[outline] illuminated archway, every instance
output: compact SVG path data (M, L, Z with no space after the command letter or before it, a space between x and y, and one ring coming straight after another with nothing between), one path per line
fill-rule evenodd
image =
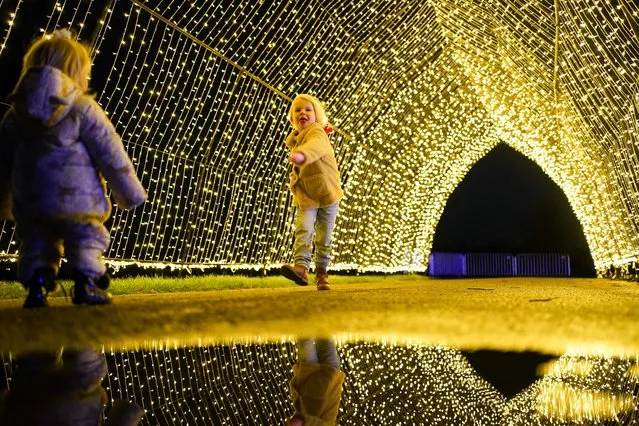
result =
M637 5L627 1L614 7L594 0L521 2L517 0L339 1L294 3L277 1L229 2L158 0L115 0L107 8L94 2L47 2L50 12L42 22L43 32L69 24L96 48L94 86L134 159L151 198L138 212L114 212L110 258L152 264L266 267L289 260L292 210L286 187L287 176L283 138L290 129L285 117L289 98L300 92L312 92L325 101L337 132L333 139L347 195L343 202L335 236L335 266L387 270L425 269L435 227L449 195L474 163L502 140L535 162L562 188L581 223L597 269L633 261L639 250L638 234L636 81L637 77ZM15 12L11 25L1 22L0 41L9 46L20 43L9 31L31 4L0 4L2 16ZM1 250L12 255L10 227L4 224Z

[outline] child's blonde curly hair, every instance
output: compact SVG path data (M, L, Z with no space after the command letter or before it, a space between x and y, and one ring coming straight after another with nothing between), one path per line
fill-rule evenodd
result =
M293 123L293 102L298 99L302 99L311 103L314 109L316 121L324 127L329 124L325 109L321 102L315 97L309 94L298 94L293 101L289 110L289 119L292 125Z
M71 78L82 88L85 90L86 80L91 65L90 52L90 48L74 39L72 33L65 29L61 30L57 30L38 39L33 43L23 58L22 76L30 69L45 66L50 66L60 70Z

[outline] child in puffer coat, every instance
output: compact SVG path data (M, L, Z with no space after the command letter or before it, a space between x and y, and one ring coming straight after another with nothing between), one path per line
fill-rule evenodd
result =
M105 357L100 353L91 349L70 350L66 349L55 353L42 352L25 354L18 357L16 362L17 367L9 389L0 395L0 424L4 426L100 426L137 426L144 415L144 410L136 404L122 400L113 401L107 420L102 422L107 396L101 384L108 371Z
M120 208L131 209L143 203L147 197L121 141L112 124L96 101L86 94L91 65L88 48L73 39L69 31L61 30L37 40L25 55L21 77L10 98L12 105L0 123L0 220L15 220L19 247L18 272L20 281L28 292L24 308L48 306L47 295L58 287L55 280L63 254L74 271L73 303L95 305L111 303L112 298L107 289L110 281L101 255L109 245L109 234L104 224L111 214L111 204L107 196L105 178L111 188L114 199Z

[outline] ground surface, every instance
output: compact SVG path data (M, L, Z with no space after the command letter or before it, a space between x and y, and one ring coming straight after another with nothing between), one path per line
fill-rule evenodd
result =
M297 335L336 335L348 339L390 339L396 341L408 340L431 344L444 344L465 350L488 349L507 351L530 350L559 355L569 350L604 351L621 354L639 353L639 284L626 282L591 279L517 278L447 280L427 279L395 283L371 276L377 282L334 285L331 292L318 292L312 287L301 287L117 296L113 305L104 307L75 307L67 300L56 298L49 309L23 310L19 299L0 300L0 351L17 354L25 351L55 349L62 345L67 347L100 346L129 349L162 345L292 339Z

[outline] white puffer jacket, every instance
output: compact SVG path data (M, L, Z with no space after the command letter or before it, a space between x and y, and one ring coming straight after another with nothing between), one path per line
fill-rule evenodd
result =
M111 212L111 205L106 195L105 177L119 208L130 209L142 204L148 196L136 175L131 161L124 148L121 140L110 121L95 100L83 94L69 77L56 68L46 66L29 70L22 78L11 97L13 105L6 113L0 125L0 219L11 219L9 207L11 201L13 217L17 220L28 217L84 221L88 219L106 220Z

